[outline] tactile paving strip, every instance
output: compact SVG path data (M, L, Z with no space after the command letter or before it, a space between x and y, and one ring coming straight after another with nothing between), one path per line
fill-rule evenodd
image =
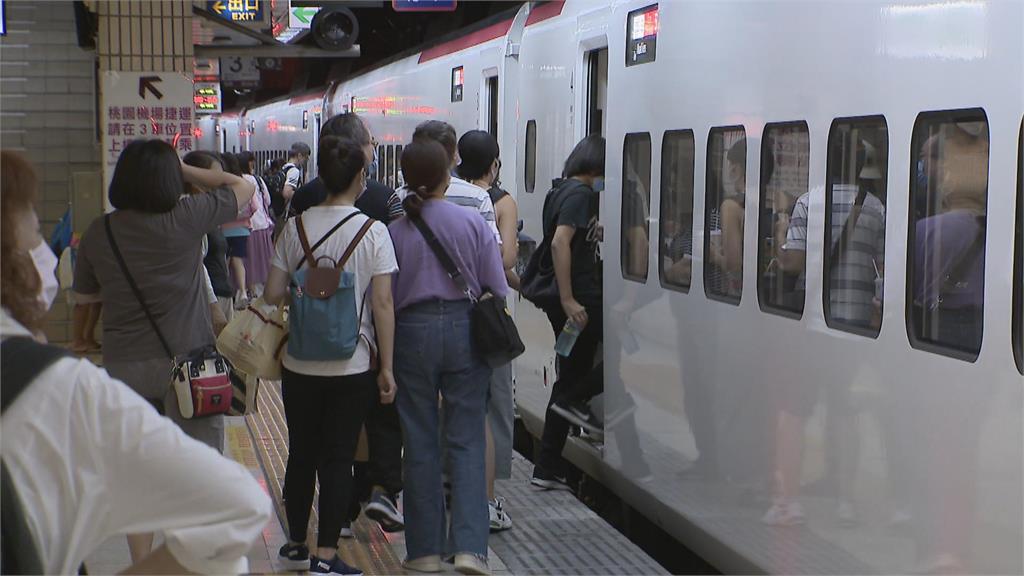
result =
M513 574L559 574L574 575L597 574L667 574L664 568L567 491L539 491L529 484L532 468L532 464L517 454L513 460L513 479L499 481L495 492L506 499L505 507L514 522L512 529L491 536L489 545Z

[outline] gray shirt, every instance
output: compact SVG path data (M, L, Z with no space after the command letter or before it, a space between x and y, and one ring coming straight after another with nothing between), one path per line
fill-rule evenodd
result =
M215 342L204 288L201 246L203 236L237 217L238 208L234 193L226 188L184 198L169 212L160 214L144 213L133 210L122 210L113 212L111 225L115 239L131 273L170 347L176 356ZM133 361L167 358L166 354L122 272L110 246L102 217L94 221L82 238L75 268L74 292L85 297L100 296L103 303L104 362Z

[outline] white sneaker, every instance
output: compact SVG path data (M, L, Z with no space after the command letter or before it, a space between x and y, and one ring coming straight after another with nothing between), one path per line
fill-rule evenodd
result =
M460 553L455 555L454 565L456 571L462 574L487 576L491 574L486 559L475 554L465 553Z
M805 523L805 519L801 504L797 502L786 503L776 502L764 515L761 519L761 523L774 526L792 526Z
M402 562L403 568L416 572L431 573L442 572L440 555L432 555L410 560L408 559Z
M510 529L512 526L512 521L508 514L503 509L504 498L498 497L488 502L490 521L490 533L498 532Z
M839 525L843 527L851 527L856 526L858 522L858 518L855 510L853 504L847 501L839 501L837 509L837 514Z

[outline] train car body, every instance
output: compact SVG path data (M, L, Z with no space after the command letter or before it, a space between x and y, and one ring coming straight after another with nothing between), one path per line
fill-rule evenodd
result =
M526 236L540 239L543 199L577 140L595 131L607 137L606 189L601 196L605 393L593 404L606 421L604 442L571 438L564 455L635 508L725 572L878 573L958 569L977 574L1022 572L1024 353L1022 153L1024 102L1020 41L1024 4L1009 2L888 3L569 1L524 6L517 14L330 87L323 101L324 117L351 110L364 117L377 139L381 180L400 185L399 151L421 120L444 119L458 130L483 129L497 132L505 167L500 180L516 197ZM943 336L933 308L918 306L925 233L949 208L950 198L934 196L958 172L985 176L964 189L983 190L972 213L982 232L957 261L982 262L981 285L969 288L983 301L979 334ZM878 224L876 248L866 316L856 324L839 312L831 268L844 226L826 225L844 204L861 217L870 204ZM529 432L539 437L556 368L552 330L543 312L519 301L515 314L528 351L515 365L517 408ZM256 123L250 145L263 152L288 148L311 102L280 101L246 111L241 125ZM805 230L799 273L788 262L795 220L798 210ZM781 489L803 505L802 516L769 514ZM952 163L935 172L930 150Z

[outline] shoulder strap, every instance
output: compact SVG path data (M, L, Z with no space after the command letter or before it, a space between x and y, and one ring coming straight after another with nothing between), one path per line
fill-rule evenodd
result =
M302 223L301 214L296 216L296 224L300 242L303 248L304 254L303 258L297 264L295 269L297 272L307 260L311 263L311 267L316 267L316 260L313 253L331 236L346 223L362 212L356 211L344 218L327 232L324 236L310 248L304 227ZM341 267L340 263L337 267Z
M866 187L860 186L854 204L841 232L840 236L833 245L830 257L830 262L834 265L841 254L845 252L846 248L849 243L862 209L867 193Z
M410 217L410 218L440 262L447 273L456 285L458 289L466 294L472 300L476 300L468 286L466 281L458 267L431 229L421 217Z
M11 337L3 340L0 346L0 371L3 375L3 385L0 389L0 411L5 411L29 385L40 374L57 361L70 355L67 350L54 346L39 343L29 337Z
M368 232L375 221L368 217L349 245L337 264L337 268L343 268L354 252L359 243Z
M111 214L104 215L104 224L109 243L122 272L147 318L154 330L165 352L172 361L174 360L174 355L153 315L148 307L138 286L131 275L126 263L113 235L111 224Z
M21 500L18 495L7 467L5 463L0 462L0 507L2 539L2 551L0 551L0 570L4 574L44 574L43 561L37 545L32 537ZM4 388L8 387L7 374L4 378Z
M938 292L939 296L947 294L961 282L967 274L970 267L976 260L977 255L984 245L986 228L983 219L977 218L978 231L973 242L958 255L956 260L944 278Z

